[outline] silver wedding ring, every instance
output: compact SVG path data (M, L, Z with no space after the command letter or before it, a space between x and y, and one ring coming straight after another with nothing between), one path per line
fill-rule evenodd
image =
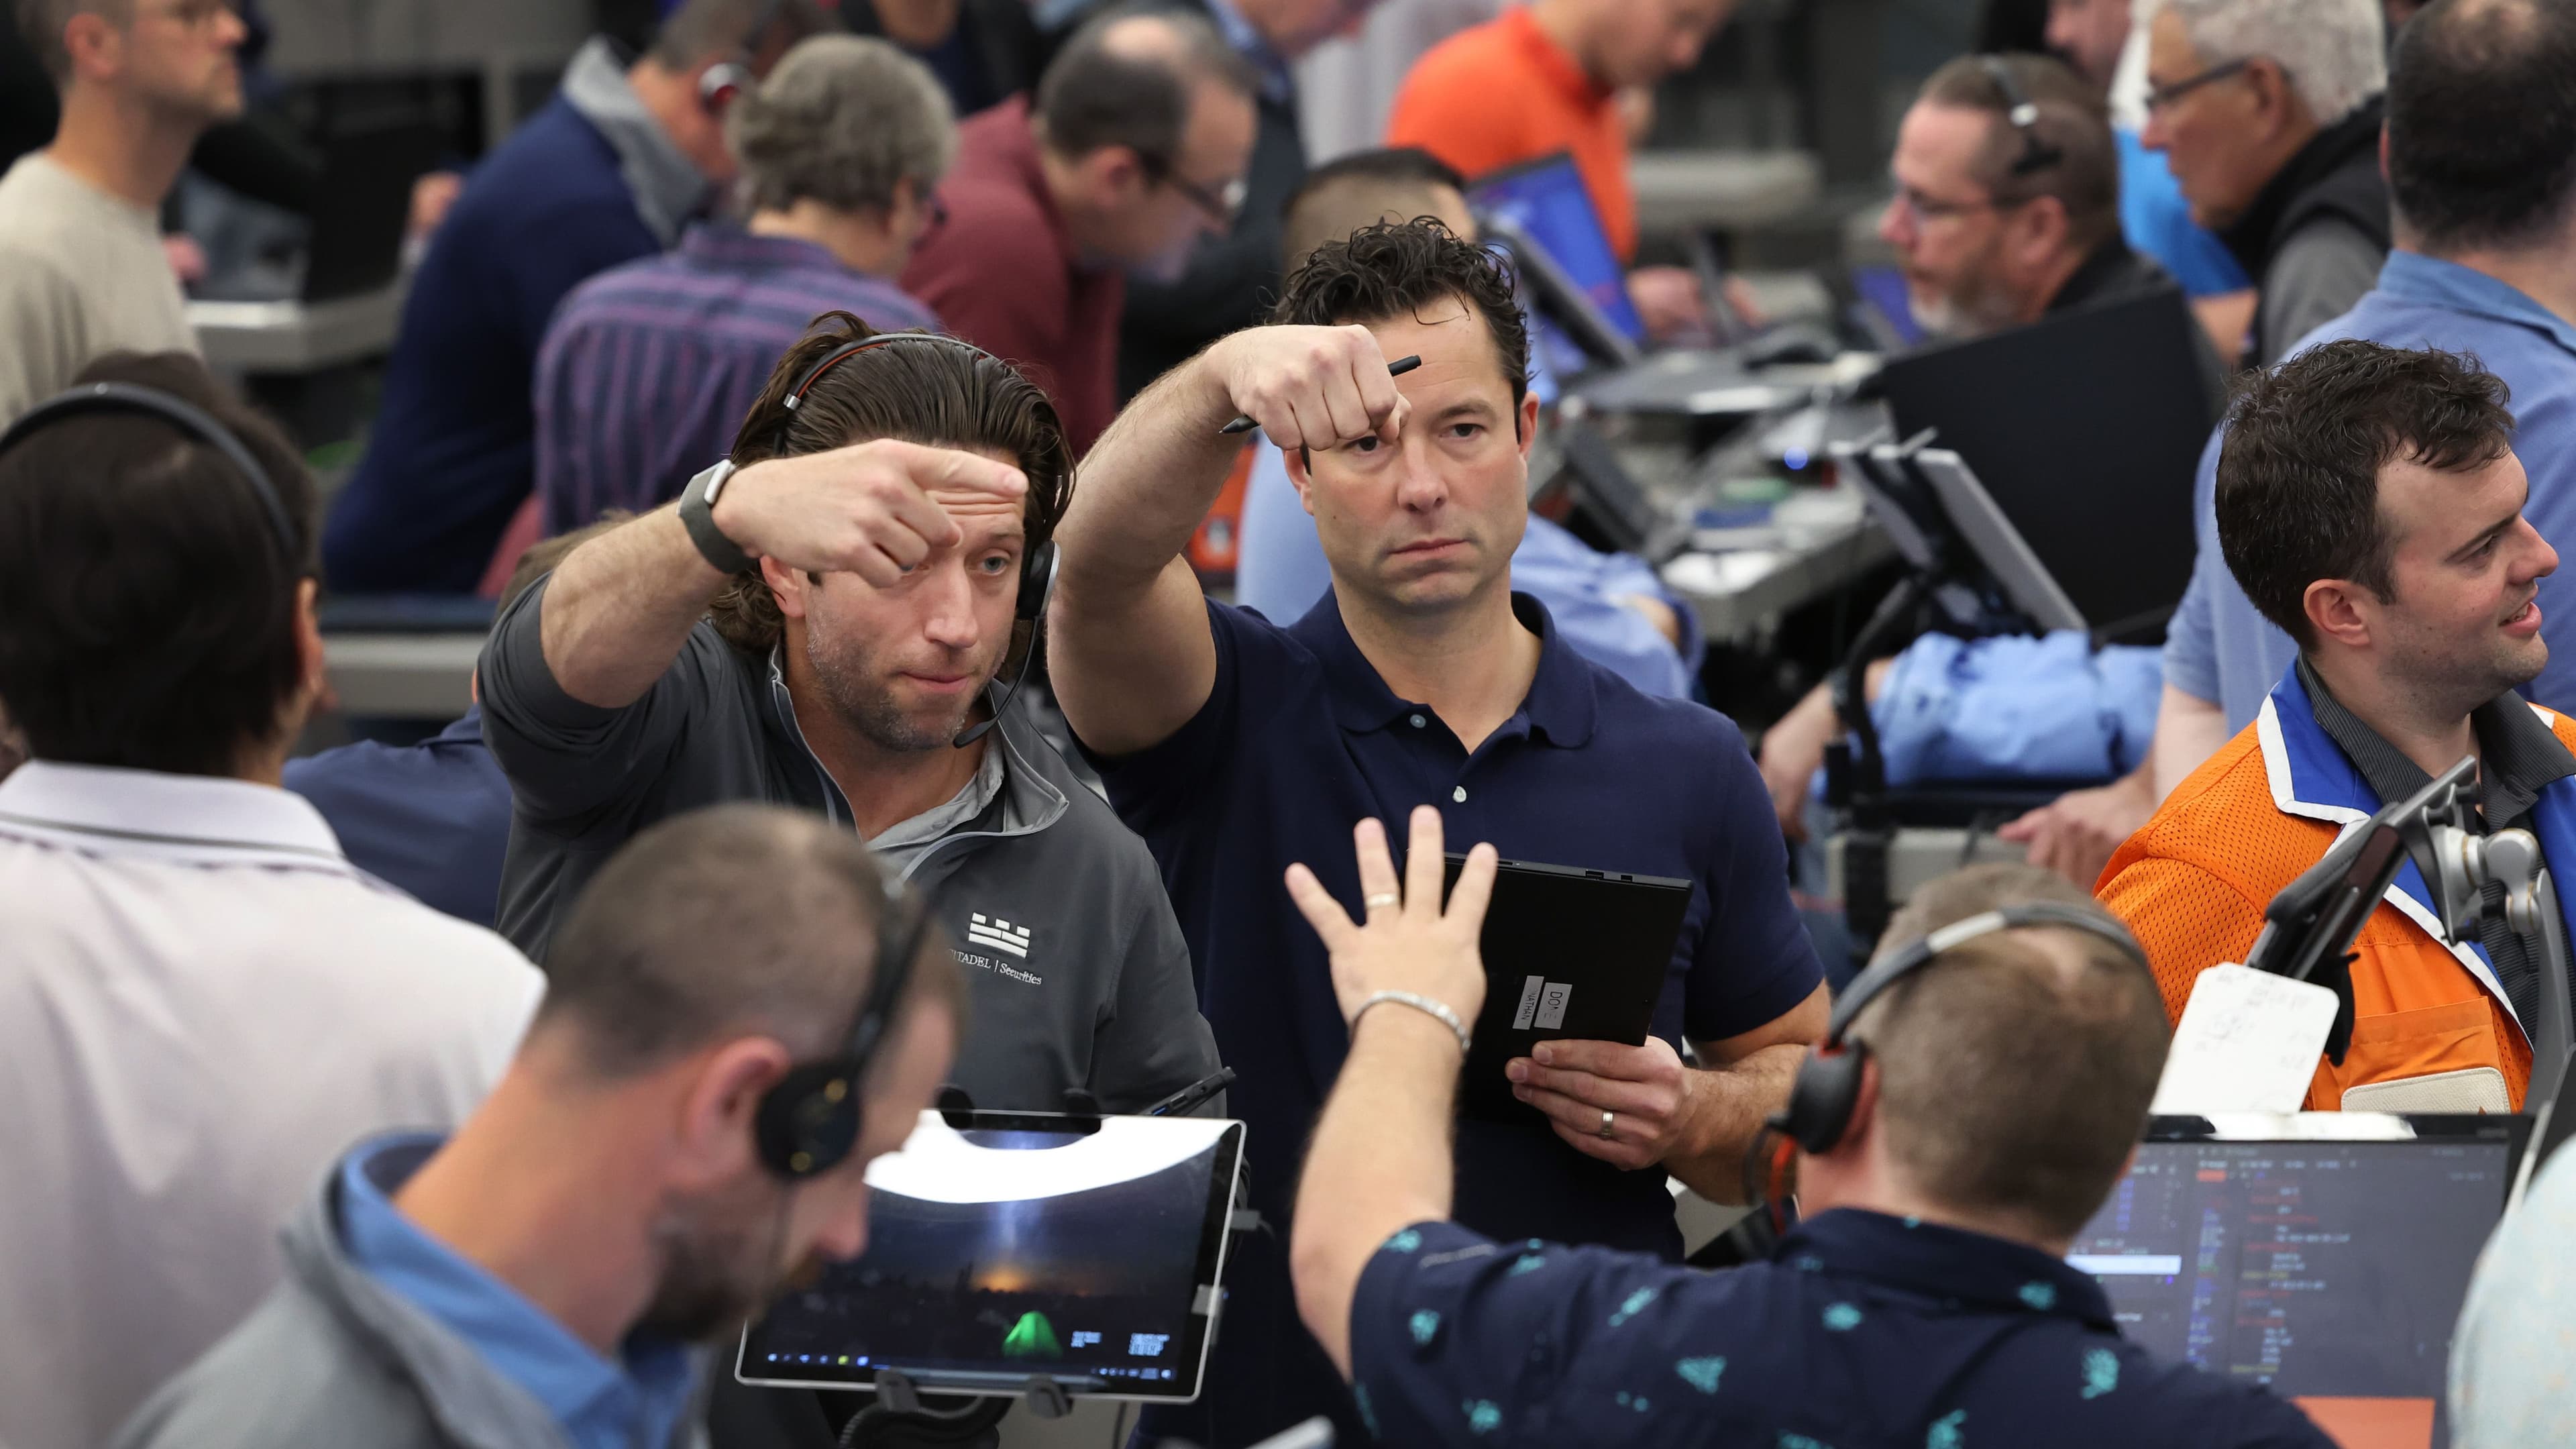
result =
M1383 907L1392 907L1400 904L1400 895L1393 892L1384 892L1367 896L1364 900L1364 907L1372 910Z
M1604 1140L1612 1140L1614 1135L1614 1127L1615 1115L1613 1111L1603 1110L1601 1123L1595 1135Z

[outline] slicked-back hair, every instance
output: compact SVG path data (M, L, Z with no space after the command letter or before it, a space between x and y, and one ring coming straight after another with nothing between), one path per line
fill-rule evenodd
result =
M1209 83L1249 100L1256 96L1259 82L1250 67L1204 16L1149 4L1121 6L1084 24L1049 64L1036 89L1032 110L1047 147L1061 157L1075 160L1112 145L1130 148L1151 168L1169 168L1179 159L1195 93ZM1139 19L1168 29L1168 42L1153 54L1110 32Z
M2303 604L2308 586L2319 580L2349 580L2384 600L2394 599L2393 539L2378 506L2378 473L2392 462L2408 461L2442 472L2472 472L2507 453L2514 433L2508 386L2470 357L2348 340L2325 343L2241 382L2230 412L2216 474L2216 514L2223 557L2257 610L2306 649L2316 644Z
M845 28L816 0L686 0L657 28L648 54L665 69L684 73L711 59L742 55L756 58L784 49L809 36Z
M1510 268L1497 254L1456 237L1439 219L1425 216L1405 222L1367 226L1342 239L1323 242L1289 278L1269 320L1274 324L1326 326L1367 323L1420 316L1425 308L1446 299L1459 300L1482 317L1517 409L1527 389L1529 343Z
M569 1029L585 1068L604 1081L647 1072L703 1047L748 1034L770 1035L804 1060L823 1056L844 1040L882 963L874 960L884 902L881 868L858 837L818 817L767 804L729 804L691 812L658 823L623 846L586 886L547 951L547 991L531 1033ZM950 951L934 925L925 936L896 1015L899 1021L927 1000L944 1004L962 1033L967 1001Z
M73 16L85 13L104 15L121 25L131 22L134 0L15 0L13 19L58 91L70 78L72 69L70 56L64 42L64 28Z
M1365 225L1432 213L1435 192L1445 189L1463 196L1466 184L1457 170L1417 147L1388 147L1352 153L1310 171L1284 207L1283 250L1286 271L1295 271L1322 242L1347 236Z
M750 210L784 211L806 197L839 212L864 212L891 209L899 183L909 179L917 196L926 197L949 166L957 146L952 103L928 68L890 42L872 37L825 35L802 41L786 54L756 88L736 101L725 117L727 141L742 169L741 190Z
M2170 1037L2158 988L2144 962L2088 930L2029 926L1988 934L1952 948L1895 985L1864 1011L1852 1031L1880 1064L1879 1118L1888 1150L1919 1190L1945 1207L2019 1223L2048 1237L2072 1237L2113 1188L2145 1124ZM2100 911L2076 889L2048 873L2020 866L1958 873L1928 887L1909 904L1909 938L2009 905L2051 900Z
M236 773L249 753L276 745L304 676L296 629L299 585L317 574L317 493L299 455L275 426L229 395L196 357L178 353L116 353L87 366L77 381L128 383L167 392L213 417L258 461L287 513L290 537L282 547L255 486L218 450L156 416L123 410L79 415L42 427L0 455L0 700L37 760L216 776Z
M841 346L876 335L854 314L838 310L816 318L812 330L780 359L738 433L729 457L739 467L770 458L800 456L876 439L1003 453L1021 469L1029 484L1023 508L1024 557L1050 539L1069 502L1074 479L1074 461L1058 415L1044 393L1011 366L949 340L913 339L885 343L848 356L815 381L792 412L783 400L810 369ZM783 634L783 615L757 564L733 577L711 604L710 617L730 644L747 652L766 655ZM1031 641L1017 639L1014 652Z
M2012 54L1997 56L1964 56L1946 63L1923 83L1917 103L1985 113L1991 119L1988 134L1971 167L1972 178L2002 204L2012 204L2054 195L2067 212L2069 245L2086 254L2118 231L2119 158L2104 99L2069 66L2046 55ZM2059 158L2020 176L2012 173L2013 164L2029 152L2024 132L2009 123L2010 100L1988 67L1999 62L2036 113L2028 133Z
M2514 248L2548 240L2576 221L2576 7L2563 0L2439 0L2401 30L2391 63L2387 110L2388 172L2395 211L2431 249Z

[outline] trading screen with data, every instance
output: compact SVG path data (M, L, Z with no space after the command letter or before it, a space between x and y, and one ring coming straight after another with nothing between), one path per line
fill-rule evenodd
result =
M2103 1283L2124 1336L2161 1356L2187 1359L2207 1370L2263 1383L2297 1401L2333 1433L2340 1424L2373 1442L2435 1449L2447 1439L2439 1412L2450 1340L2477 1254L2500 1215L2512 1169L2509 1142L2151 1142L2077 1240L2068 1260Z

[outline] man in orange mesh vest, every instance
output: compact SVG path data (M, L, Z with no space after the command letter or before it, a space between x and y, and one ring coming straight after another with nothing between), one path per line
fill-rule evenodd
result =
M2506 385L2462 356L2344 340L2318 346L2250 383L2237 399L2217 472L2216 513L2224 561L2259 610L2298 642L2299 654L2252 724L2185 780L2107 866L2096 894L2147 946L2171 1016L2178 1018L2200 971L2247 955L2271 897L2319 859L2342 828L2415 791L2467 754L2480 760L2475 829L2530 829L2550 862L2576 866L2576 725L2513 694L2547 662L2534 584L2557 567L2557 554L2523 517L2529 482L2514 452ZM2423 881L2409 864L2354 943L2355 1033L2343 1064L2320 1060L2306 1105L2313 1109L2518 1110L2528 1075L2539 970L2568 968L2519 936L2497 929L2484 944L2443 945Z

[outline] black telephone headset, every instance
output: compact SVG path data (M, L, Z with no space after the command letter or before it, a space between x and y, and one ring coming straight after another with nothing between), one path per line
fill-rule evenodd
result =
M774 1174L792 1182L816 1177L845 1161L858 1143L864 1124L864 1094L868 1070L906 987L931 926L929 912L905 883L888 873L878 917L873 976L841 1049L830 1057L796 1065L763 1095L755 1116L755 1142L760 1159Z
M1821 1156L1841 1144L1856 1112L1870 1051L1865 1043L1848 1039L1847 1033L1873 1000L1897 983L1969 941L2001 931L2040 926L2080 929L2113 943L2144 972L2153 969L2133 935L2102 910L2051 900L2004 907L1959 920L1878 959L1857 977L1836 1002L1824 1036L1799 1067L1787 1105L1768 1119L1748 1150L1745 1166L1746 1198L1755 1208L1745 1222L1754 1248L1765 1255L1792 1221L1784 1186L1788 1168L1798 1150Z
M2008 169L2013 177L2025 177L2058 164L2065 158L2062 150L2043 141L2035 129L2039 114L2038 107L2022 90L2013 76L2011 65L2003 56L1988 55L1979 58L1981 66L2005 99L2005 118L2022 140L2021 152Z
M991 716L960 731L952 741L953 747L965 748L996 727L1027 674L1038 651L1037 632L1043 622L1056 579L1059 550L1052 538L1022 556L1013 624L1029 626L1029 642L1020 667L993 703ZM810 388L827 372L849 357L878 347L901 342L924 342L959 347L1008 369L1009 364L988 351L960 338L938 333L907 331L876 334L838 347L810 367L780 400L784 411L774 450L784 456L787 436ZM1039 394L1046 419L1062 437L1062 428L1051 401Z
M195 441L215 449L248 484L260 505L267 528L290 572L298 572L296 536L287 508L271 476L233 432L200 408L170 393L140 385L99 381L79 386L32 407L0 433L0 453L4 453L41 429L77 416L118 412L159 418Z

